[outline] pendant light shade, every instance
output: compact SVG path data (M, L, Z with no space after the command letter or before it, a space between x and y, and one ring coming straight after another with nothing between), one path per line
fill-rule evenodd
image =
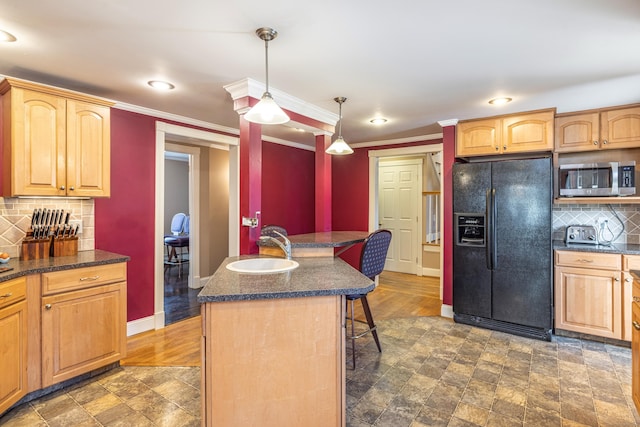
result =
M341 134L342 122L342 104L348 99L344 97L337 97L333 99L339 104L339 135L337 139L327 148L326 153L333 155L345 155L352 154L353 150L344 140Z
M288 122L290 118L276 103L273 99L269 91L268 58L268 42L276 38L278 32L271 28L265 27L256 30L256 35L265 42L265 67L266 71L265 90L260 101L247 112L243 117L248 121L260 124L282 124Z

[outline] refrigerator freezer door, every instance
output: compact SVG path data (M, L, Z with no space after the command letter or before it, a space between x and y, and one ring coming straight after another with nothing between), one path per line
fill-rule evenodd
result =
M453 313L490 318L491 316L491 271L487 269L486 256L486 247L467 246L454 244L453 251ZM491 169L490 164L484 163L453 164L453 209L455 213L480 214L485 215L486 203L485 193L491 186Z
M495 192L496 214L495 222L496 232L496 262L493 273L492 304L492 319L534 327L548 329L552 328L551 306L552 284L552 250L551 246L552 178L551 159L541 159L501 161L493 164L492 181Z

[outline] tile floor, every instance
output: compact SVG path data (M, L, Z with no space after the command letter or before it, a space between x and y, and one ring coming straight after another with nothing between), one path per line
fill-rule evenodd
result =
M552 343L533 340L458 324L438 316L378 321L383 353L379 353L369 336L357 341L357 368L347 370L347 425L352 427L373 426L401 427L446 426L637 426L640 420L630 398L630 349L575 338L555 337ZM199 368L121 367L96 378L15 408L0 419L1 426L199 426Z

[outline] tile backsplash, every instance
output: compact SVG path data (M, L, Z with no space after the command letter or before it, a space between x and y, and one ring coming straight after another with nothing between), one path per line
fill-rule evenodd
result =
M40 198L0 198L0 252L7 252L12 257L18 258L20 254L21 243L30 227L32 214L35 208L62 209L67 212L71 212L70 220L82 220L82 232L78 237L78 251L95 249L94 216L94 199Z
M553 206L553 240L563 240L565 237L565 230L568 225L592 225L596 226L599 218L606 218L608 222L603 233L598 226L598 231L603 236L599 236L600 240L610 240L620 234L620 236L612 242L617 243L640 244L640 205L628 204L564 204Z

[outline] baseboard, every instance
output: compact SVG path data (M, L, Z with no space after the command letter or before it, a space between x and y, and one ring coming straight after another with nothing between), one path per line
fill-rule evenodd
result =
M200 277L199 280L199 286L200 288L204 287L207 282L208 282L211 277L212 276L208 276L204 277Z
M131 336L140 333L155 329L155 316L147 316L149 317L142 318L127 322L127 336Z
M453 318L453 307L450 305L441 304L441 317L449 318Z
M424 267L426 268L422 268L422 276L439 277L440 277L440 269L436 268L428 268Z

